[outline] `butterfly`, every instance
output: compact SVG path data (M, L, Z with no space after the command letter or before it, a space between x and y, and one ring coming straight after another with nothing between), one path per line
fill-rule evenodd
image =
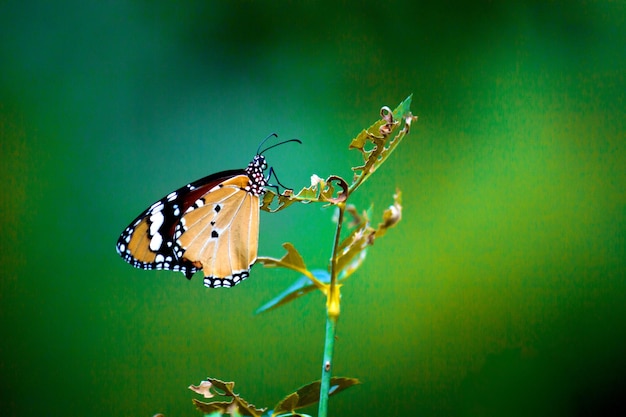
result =
M189 279L200 269L204 274L204 285L208 287L231 287L238 284L249 276L250 270L257 258L260 209L260 198L265 192L266 187L275 187L269 183L270 176L275 175L271 167L266 177L267 162L262 152L287 142L302 142L297 139L285 141L260 150L265 141L276 134L272 134L260 144L257 153L245 169L227 170L210 175L188 184L170 193L147 208L121 233L116 246L118 254L127 262L136 268L179 271Z

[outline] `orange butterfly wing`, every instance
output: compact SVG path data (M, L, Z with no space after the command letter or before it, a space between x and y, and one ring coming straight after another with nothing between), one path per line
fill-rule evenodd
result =
M163 269L182 272L189 280L200 268L205 274L204 284L209 287L230 287L239 283L249 276L249 271L257 258L260 210L258 197L264 194L268 182L263 173L267 167L265 159L261 154L257 154L245 169L218 172L188 184L170 193L153 204L136 218L121 234L116 245L117 252L127 262L135 267L145 269Z
M221 183L233 177L246 174L244 170L231 170L213 174L186 185L172 192L153 204L136 218L122 233L117 242L116 248L121 257L132 266L143 269L163 269L182 272L189 280L198 269L191 262L181 259L175 254L181 250L175 244L174 233L182 215L200 198Z
M250 191L250 178L245 175L238 175L219 184L210 190L183 214L176 233L176 244L181 249L180 257L204 272L204 284L209 287L230 287L236 285L249 276L249 271L257 258L259 226L259 197Z

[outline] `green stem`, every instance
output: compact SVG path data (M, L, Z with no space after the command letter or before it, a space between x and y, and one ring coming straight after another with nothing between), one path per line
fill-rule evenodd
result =
M337 250L339 246L345 208L345 203L338 204L339 214L337 221L337 227L333 246L330 271L331 275L329 292L327 295L327 316L324 351L324 356L322 366L322 374L320 388L320 395L318 417L327 417L328 403L333 357L334 344L336 332L336 326L340 310L340 305L339 288L337 285L337 277L338 273L337 268Z
M326 332L325 339L324 356L322 370L322 375L320 389L320 396L318 417L326 417L327 415L329 394L330 386L332 362L337 319L336 318L328 315L326 325Z
M337 285L337 279L339 272L337 269L338 250L346 205L340 202L337 206L339 211L338 215L336 232L335 234L332 252L330 270L330 285L329 292L327 295L327 312L330 317L338 318L340 312L339 305L340 301L339 294L339 288Z

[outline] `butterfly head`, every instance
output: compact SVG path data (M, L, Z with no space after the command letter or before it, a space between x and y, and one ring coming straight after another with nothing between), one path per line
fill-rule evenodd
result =
M265 188L268 184L268 178L266 178L264 172L267 168L266 158L262 155L256 155L253 159L248 165L245 170L246 174L250 178L249 191L257 196L262 194L265 192Z

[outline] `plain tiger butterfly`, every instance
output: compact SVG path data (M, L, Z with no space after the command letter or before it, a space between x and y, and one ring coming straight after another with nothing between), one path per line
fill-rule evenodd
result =
M117 251L124 260L136 268L179 271L189 279L200 269L204 274L204 285L208 287L232 287L248 277L250 269L257 258L260 209L260 199L269 185L269 179L273 172L271 168L266 178L265 173L267 166L263 152L278 145L289 142L301 142L296 138L270 146L260 151L264 141L277 134L272 134L262 142L255 156L245 169L222 171L194 181L168 194L141 213L121 234L116 245Z

